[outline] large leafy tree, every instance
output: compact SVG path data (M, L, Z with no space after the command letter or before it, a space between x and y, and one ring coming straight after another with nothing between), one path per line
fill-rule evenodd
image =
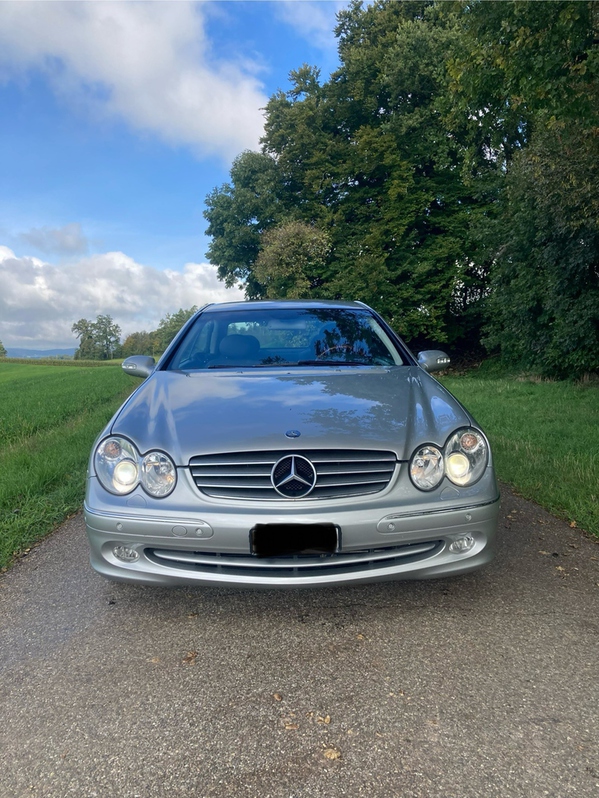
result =
M72 325L72 330L80 341L79 346L74 355L75 359L103 360L118 357L120 353L120 343L121 329L113 320L111 316L99 314L94 321L81 319Z
M476 121L487 141L492 141L503 160L506 177L494 221L486 231L486 242L493 261L487 342L509 360L551 375L581 374L599 369L599 4L592 2L512 3L481 2L456 5L462 29L461 52L456 52L450 68L458 107ZM519 132L510 139L518 146L501 149L498 139L514 128Z
M378 0L366 6L356 1L338 15L339 69L324 83L317 68L305 65L291 74L290 88L273 95L267 106L262 152L241 154L232 167L231 182L211 192L206 213L211 237L210 258L228 284L243 282L248 297L299 294L363 299L381 310L404 336L455 342L465 338L477 340L486 317L486 343L511 359L552 374L579 373L599 369L598 272L599 164L599 5L595 2L393 2ZM332 246L305 271L298 242L295 252L283 232L298 222L326 235ZM276 235L286 242L283 261L263 266L276 251Z
M267 154L245 151L234 161L230 175L232 181L216 189L206 198L207 209L205 215L209 222L207 233L212 239L208 252L210 262L218 266L218 276L229 287L240 282L244 284L248 298L260 297L264 292L264 288L253 275L253 266L260 249L261 234L284 218L286 205L284 200L285 188L281 182L276 161Z
M447 84L446 55L457 33L451 18L441 18L433 4L424 2L378 3L365 7L356 2L339 15L338 35L341 66L328 82L321 83L319 71L306 65L291 74L291 89L275 94L268 103L262 153L242 153L233 166L230 183L214 191L208 199L208 232L213 238L209 256L226 281L245 280L247 296L261 296L267 292L262 270L254 268L262 249L273 249L267 230L300 221L327 234L332 244L326 257L313 266L304 294L362 299L375 305L408 337L419 335L444 340L464 333L458 321L466 286L481 280L481 271L471 269L477 252L468 230L482 200L462 181L462 141L448 134L441 101ZM468 295L470 307L481 295L474 290Z
M0 342L0 358L4 358L7 356L7 352L1 341Z

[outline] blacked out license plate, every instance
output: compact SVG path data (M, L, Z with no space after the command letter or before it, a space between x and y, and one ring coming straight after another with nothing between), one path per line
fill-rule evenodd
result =
M339 529L333 524L257 524L250 532L251 553L257 556L270 558L297 555L313 556L324 554L332 554L339 550Z

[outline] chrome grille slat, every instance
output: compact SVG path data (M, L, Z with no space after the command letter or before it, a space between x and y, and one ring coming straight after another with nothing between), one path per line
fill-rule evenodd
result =
M290 454L296 454L311 461L316 471L317 477L315 488L304 498L312 500L368 495L385 489L394 475L397 463L394 453L386 451L368 450L330 450L294 449L290 450L213 454L194 457L189 461L190 472L198 489L206 495L217 498L252 500L283 501L289 500L275 491L271 481L271 472L277 462Z
M382 482L387 482L384 477L373 475L371 479L368 475L347 475L344 480L342 474L337 474L335 475L327 475L319 476L319 484L322 486L343 485L352 484L370 484Z
M384 473L395 464L387 464L373 463L370 461L359 464L343 464L343 469L339 463L329 464L315 463L319 468L319 474L326 475L330 474L377 473Z
M187 551L156 549L145 550L147 554L156 561L166 566L179 567L194 567L200 570L233 569L244 572L276 571L290 575L294 572L300 572L309 569L317 571L359 566L366 567L382 567L407 557L421 557L436 552L442 544L441 541L427 541L422 543L410 543L393 547L363 550L355 552L341 552L336 554L316 556L300 555L276 558L260 558L247 554L227 554L196 551Z

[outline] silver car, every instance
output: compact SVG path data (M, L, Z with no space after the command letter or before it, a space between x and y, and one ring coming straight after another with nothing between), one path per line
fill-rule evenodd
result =
M181 584L271 587L316 586L449 576L473 570L489 562L493 557L499 498L488 440L467 410L428 373L448 366L449 358L437 349L414 356L376 312L359 302L299 301L259 301L207 305L184 326L156 365L152 358L136 356L123 361L124 371L145 379L100 434L91 454L84 512L94 568L109 579L157 585Z

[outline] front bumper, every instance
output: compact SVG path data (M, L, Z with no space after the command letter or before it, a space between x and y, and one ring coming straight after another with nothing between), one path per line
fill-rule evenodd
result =
M225 506L205 503L191 513L181 509L169 515L163 510L158 514L147 508L94 507L91 503L101 490L95 478L91 477L85 509L85 518L91 550L91 565L102 575L112 580L165 586L186 584L269 588L352 584L400 579L422 579L455 575L474 570L488 563L494 555L499 499L494 476L489 468L488 487L474 495L461 497L461 506L415 508L388 501L364 501L350 506L346 503L295 506L286 508L255 506ZM311 557L257 558L250 553L250 531L255 524L281 524L332 523L339 529L341 544L338 553ZM465 536L473 538L472 549L462 553L449 551L452 542ZM113 549L123 545L138 555L134 562L123 562L116 558Z

